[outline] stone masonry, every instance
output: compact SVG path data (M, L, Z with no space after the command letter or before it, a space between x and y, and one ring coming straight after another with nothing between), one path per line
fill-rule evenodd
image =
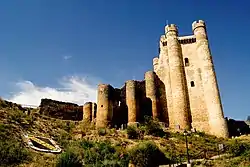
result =
M98 87L96 123L96 127L101 127L114 126L118 127L125 123L130 124L144 121L144 115L152 116L153 118L165 123L169 128L178 130L191 129L191 128L211 134L220 137L229 137L227 123L224 117L216 76L208 40L206 26L204 21L199 20L192 23L193 35L187 36L179 36L177 26L173 24L165 26L165 34L160 37L159 46L159 56L153 59L153 71L145 72L145 81L137 81L131 80L127 81L121 89L114 89L111 85L101 84ZM87 111L89 118L91 114Z

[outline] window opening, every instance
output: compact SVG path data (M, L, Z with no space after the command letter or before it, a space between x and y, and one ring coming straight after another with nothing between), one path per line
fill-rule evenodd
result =
M189 59L187 58L184 59L185 65L185 66L189 66Z
M194 81L191 81L191 87L194 87L195 86Z

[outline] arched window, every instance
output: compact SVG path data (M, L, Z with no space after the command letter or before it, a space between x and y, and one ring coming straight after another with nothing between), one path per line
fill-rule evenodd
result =
M195 86L194 81L191 81L190 83L192 88L193 87Z
M185 66L189 66L189 59L187 58L184 59Z

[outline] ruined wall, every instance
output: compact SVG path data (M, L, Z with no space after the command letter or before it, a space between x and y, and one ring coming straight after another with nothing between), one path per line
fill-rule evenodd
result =
M41 99L40 108L39 112L41 114L55 118L66 120L77 120L75 121L82 120L83 118L83 111L82 107L81 107L76 104L67 102L63 102L49 99Z
M137 96L136 96L138 100L139 112L138 110L139 114L139 122L144 122L145 120L145 116L152 116L153 112L152 114L152 100L146 96L146 81L144 80L142 81L136 81L136 86L137 84L136 88Z
M184 68L185 68L186 79L188 90L189 98L189 102L191 113L192 128L194 128L199 131L209 132L210 128L209 129L208 118L208 113L205 102L204 97L204 93L201 76L200 63L199 59L197 59L196 49L195 36L186 36L184 37L179 37L179 41L181 45L182 51Z

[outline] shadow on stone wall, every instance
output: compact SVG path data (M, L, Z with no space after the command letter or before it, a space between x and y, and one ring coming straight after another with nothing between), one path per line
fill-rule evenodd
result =
M169 121L168 108L167 104L166 91L164 83L160 80L160 79L156 74L156 85L158 89L157 88L157 93L156 97L157 96L159 100L158 109L160 110L161 116L160 115L161 120L159 121L164 122L168 125L169 125Z
M113 111L112 126L115 127L120 128L122 124L127 124L128 122L128 108L126 104L126 86L124 85L121 89L115 88L111 94L111 98L113 105ZM146 97L145 85L145 81L136 81L136 89L137 109L137 114L138 122L144 122L145 115L146 116L152 116L152 103L150 99Z

